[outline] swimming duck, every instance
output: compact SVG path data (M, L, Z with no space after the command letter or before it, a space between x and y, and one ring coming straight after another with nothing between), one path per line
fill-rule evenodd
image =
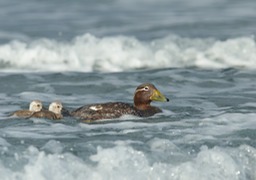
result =
M27 118L33 114L34 113L42 110L43 106L42 107L42 102L38 100L34 100L30 103L29 108L30 109L24 110L19 110L14 112L9 116L14 116L22 118Z
M154 85L149 83L145 83L138 86L134 94L134 104L125 103L121 102L112 102L100 104L96 104L86 105L79 108L71 112L71 115L83 121L88 122L101 119L112 119L121 117L123 115L133 115L141 117L146 117L153 116L154 114L162 112L160 108L152 106L149 104L153 101L169 101L169 99L164 96Z
M55 120L58 119L62 119L63 117L61 113L62 109L62 103L58 101L56 101L52 102L49 106L49 109L47 110L42 110L34 113L29 117L32 118L43 118Z

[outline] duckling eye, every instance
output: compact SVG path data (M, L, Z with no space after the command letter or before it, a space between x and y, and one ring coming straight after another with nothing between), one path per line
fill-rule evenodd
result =
M38 105L37 103L37 107L40 107L39 103Z

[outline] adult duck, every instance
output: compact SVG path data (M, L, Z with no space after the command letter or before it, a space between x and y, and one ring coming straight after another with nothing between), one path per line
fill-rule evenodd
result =
M87 105L81 107L71 112L71 115L83 121L88 122L101 119L111 119L118 118L124 115L132 115L142 117L146 117L153 116L154 114L162 112L160 108L152 106L149 104L153 101L159 101L163 102L168 101L170 100L164 96L153 84L149 83L145 83L138 86L135 91L133 101L134 99L134 103L132 104L121 102L111 102L99 104L95 104Z

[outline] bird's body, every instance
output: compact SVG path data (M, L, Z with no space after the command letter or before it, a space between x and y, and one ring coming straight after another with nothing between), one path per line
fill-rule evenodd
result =
M63 117L61 113L62 107L62 103L57 101L53 102L49 105L49 110L42 110L34 113L29 117L32 118L42 118L49 119L53 120L62 119Z
M150 105L151 101L170 101L162 95L155 87L154 85L148 83L138 86L137 88L134 95L134 104L125 103L121 102L111 102L99 104L92 104L83 106L71 112L71 115L84 121L92 121L102 119L111 119L118 118L124 115L132 115L142 117L146 117L153 116L154 114L162 112L162 110L156 107Z
M61 118L58 118L56 114L54 112L47 110L41 110L41 111L33 113L30 117L31 118L42 118L54 120L59 119Z
M20 110L13 112L10 116L14 117L27 118L29 117L34 113L42 110L43 106L42 107L42 102L38 100L34 100L30 103L29 108L30 109L24 110Z

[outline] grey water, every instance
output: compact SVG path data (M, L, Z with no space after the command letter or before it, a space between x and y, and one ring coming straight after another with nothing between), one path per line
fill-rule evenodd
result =
M43 0L0 0L0 180L93 179L160 179L183 180L256 180L256 83L256 47L255 36L256 2L252 0L157 0L101 0L93 1ZM137 86L145 82L153 83L171 102L152 102L154 106L161 108L163 112L148 118L126 116L113 120L104 120L91 123L83 123L71 117L66 117L58 122L45 119L24 119L7 117L12 111L23 109L27 109L30 101L36 99L41 100L46 108L52 101L60 100L66 109L71 110L86 104L120 101L132 103L134 92Z
M89 33L99 37L118 35L133 36L140 39L150 40L165 37L170 34L194 38L213 37L224 39L241 36L255 35L256 24L255 26L256 11L255 13L256 4L254 0L245 0L241 1L235 0L207 0L203 1L199 0L183 0L179 1L175 0L162 0L158 1L152 0L148 1L144 0L134 0L130 1L120 0L99 0L95 1L91 0L79 1L57 0L53 1L49 0L42 1L34 0L2 0L0 3L0 10L1 14L0 19L1 24L0 35L0 40L3 42L15 39L25 40L33 38L46 38L55 39L63 41L68 40L85 33Z
M36 177L43 179L120 179L124 178L131 179L139 177L143 179L206 179L255 179L255 161L256 147L255 120L256 94L254 80L256 76L255 71L231 69L215 70L190 69L166 69L113 73L82 73L74 72L52 73L1 73L0 112L1 116L0 127L1 135L0 148L1 152L0 165L3 179L32 179ZM58 122L44 119L27 119L7 118L8 113L20 109L26 109L31 99L41 99L46 107L52 100L61 100L66 108L70 110L85 104L99 102L120 101L132 103L134 88L142 82L152 82L164 94L170 98L170 102L163 103L157 102L152 104L163 109L163 113L147 118L141 118L130 116L120 118L116 120L95 122L90 124L82 123L71 117L66 117Z

